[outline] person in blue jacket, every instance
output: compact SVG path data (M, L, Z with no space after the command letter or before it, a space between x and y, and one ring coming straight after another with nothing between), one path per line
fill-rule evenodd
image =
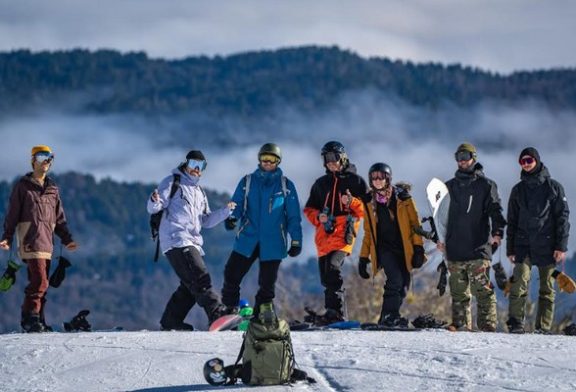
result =
M259 166L254 172L242 177L231 200L237 205L232 214L225 222L225 226L229 231L238 228L233 249L225 267L222 294L222 301L232 313L237 307L240 297L240 283L257 258L260 262L258 281L259 285L254 307L254 318L260 316L266 321L275 316L272 303L275 296L275 285L281 260L288 255L295 257L301 253L302 245L301 212L297 193L294 184L284 176L279 166L282 158L281 150L275 143L265 143L258 152ZM290 237L289 243L287 233Z

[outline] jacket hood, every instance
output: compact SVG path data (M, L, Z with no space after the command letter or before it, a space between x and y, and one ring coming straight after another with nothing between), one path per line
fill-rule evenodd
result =
M181 170L180 166L172 170L172 174L176 174L181 176L181 182L186 183L192 185L196 185L200 182L200 177L194 176L189 175L185 170Z

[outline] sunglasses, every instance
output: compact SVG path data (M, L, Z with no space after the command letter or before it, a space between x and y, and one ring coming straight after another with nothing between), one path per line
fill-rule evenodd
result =
M279 163L279 159L276 156L272 155L262 155L259 157L259 161L260 163L269 164L275 164Z
M527 157L519 160L520 165L530 165L534 163L535 161L535 159L531 157Z
M34 157L35 161L39 163L43 163L45 162L50 163L53 161L54 157L54 155L50 153L44 152L40 152L42 153L37 153Z
M187 166L191 169L197 169L201 171L203 171L206 169L207 163L205 160L201 160L189 159L187 162Z
M467 161L473 159L473 153L469 151L459 151L455 153L455 157L456 161Z
M341 159L341 155L338 153L332 152L328 152L322 155L325 163L335 162L339 162Z

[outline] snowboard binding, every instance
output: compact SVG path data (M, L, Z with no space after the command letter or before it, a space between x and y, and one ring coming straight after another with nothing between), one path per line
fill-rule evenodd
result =
M75 316L74 316L70 322L64 322L63 324L66 332L77 332L81 331L88 332L92 331L92 327L86 318L90 311L88 310L82 310Z

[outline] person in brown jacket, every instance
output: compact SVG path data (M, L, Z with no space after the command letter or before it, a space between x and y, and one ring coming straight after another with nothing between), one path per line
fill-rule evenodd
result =
M383 269L386 276L381 313L378 323L387 327L408 327L408 321L400 316L400 309L410 282L410 274L412 269L421 267L426 260L424 253L422 237L413 231L420 225L415 203L409 193L410 186L405 183L392 184L392 171L389 165L382 163L375 163L369 170L369 177L372 200L365 205L364 232L358 267L360 276L367 280L370 276L366 266L371 265L372 276L375 276L379 269Z
M19 256L27 266L28 279L22 311L21 326L25 332L44 332L48 330L44 317L44 307L46 300L46 292L49 285L49 272L53 249L53 234L58 235L66 249L74 251L77 247L68 228L57 185L47 174L52 164L54 157L51 149L43 144L32 148L32 165L33 171L20 178L16 183L11 194L4 224L4 232L0 241L0 249L10 250L15 234L18 242Z

